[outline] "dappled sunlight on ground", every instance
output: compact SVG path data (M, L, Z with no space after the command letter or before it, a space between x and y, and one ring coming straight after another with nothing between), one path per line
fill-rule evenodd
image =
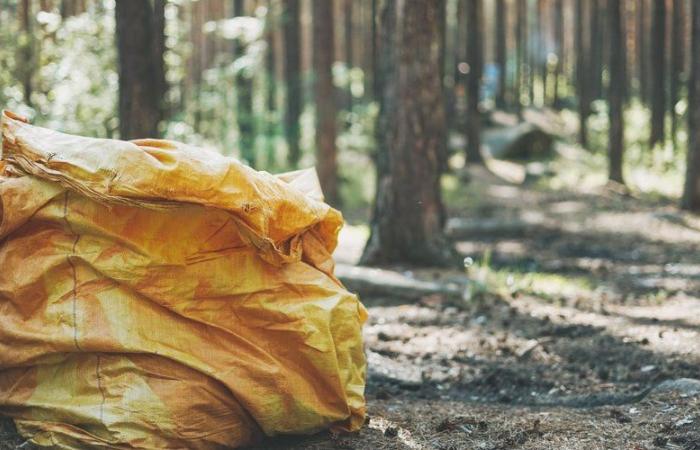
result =
M369 441L374 448L590 449L663 447L689 450L700 441L700 401L696 395L658 394L650 390L664 380L700 377L700 218L679 211L668 199L633 195L604 184L604 174L594 171L577 181L575 174L550 176L547 169L530 173L526 165L489 161L489 170L478 168L447 177L443 184L450 214L448 229L459 252L475 261L471 267L448 269L393 267L405 276L432 281L471 280L462 299L428 296L417 302L390 298L363 298L371 316L365 330L369 366L368 395L372 429L347 439L352 448L363 448ZM367 227L348 227L342 232L336 257L343 263L356 263L368 236Z

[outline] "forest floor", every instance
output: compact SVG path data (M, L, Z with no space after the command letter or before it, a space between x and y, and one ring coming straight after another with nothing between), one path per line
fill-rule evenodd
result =
M457 240L458 251L476 262L468 271L473 284L470 295L458 301L432 296L413 303L393 298L361 298L371 314L365 332L369 369L367 391L369 422L361 432L347 436L318 435L308 438L268 442L262 448L325 449L535 449L539 450L656 449L700 450L700 383L667 382L685 378L700 379L700 219L679 211L673 201L657 196L634 196L615 186L588 187L574 179L564 183L549 176L550 169L563 170L578 163L574 158L549 162L542 178L521 177L521 183L493 172L524 171L525 165L492 162L492 170L474 169L446 195L451 217L471 218L472 237ZM337 258L346 263L356 262L367 232L350 226L343 234ZM466 277L466 272L393 267L407 275L432 280L453 280Z
M364 331L369 365L367 392L369 422L359 433L339 436L323 433L308 437L276 439L264 443L260 449L535 449L539 450L656 449L700 450L700 389L690 381L659 385L665 381L700 377L700 219L678 211L670 199L632 196L613 186L591 187L575 181L560 184L547 169L540 178L503 176L525 170L525 165L491 162L491 170L475 169L461 177L469 182L453 182L447 192L450 217L476 218L470 237L457 240L457 249L476 263L464 270L392 268L414 277L435 280L469 280L469 294L460 300L431 296L414 303L394 298L362 298L371 315ZM340 262L355 264L366 238L366 228L348 226L343 233L337 257ZM578 164L575 160L545 164Z

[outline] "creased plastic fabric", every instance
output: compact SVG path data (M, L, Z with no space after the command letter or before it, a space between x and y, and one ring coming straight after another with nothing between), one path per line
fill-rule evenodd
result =
M365 365L361 336L366 310L334 277L332 255L343 217L321 200L314 172L302 171L275 176L252 170L233 159L175 142L157 140L123 141L77 137L33 126L7 111L2 116L3 153L0 165L0 413L12 417L21 433L38 444L54 448L193 449L231 448L254 443L265 435L315 432L328 427L356 431L363 424Z

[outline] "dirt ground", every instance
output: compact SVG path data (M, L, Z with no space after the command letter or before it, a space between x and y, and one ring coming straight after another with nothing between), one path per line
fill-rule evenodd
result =
M700 395L675 391L650 390L666 380L700 377L700 219L678 211L672 200L641 198L624 193L614 186L590 189L580 186L550 188L547 179L513 183L486 171L470 171L468 185L448 194L451 217L466 217L490 224L468 239L458 239L457 249L475 262L468 276L482 283L468 299L456 302L431 296L416 304L389 298L362 298L371 313L365 332L370 369L367 388L369 423L359 434L347 436L321 435L303 439L267 442L262 448L325 449L532 449L542 450L647 449L700 450ZM348 229L337 259L352 263L362 249L361 234ZM459 279L465 272L397 267L398 271L429 279Z
M700 219L679 212L669 200L636 198L609 187L590 189L574 186L551 188L544 178L514 184L485 170L471 171L468 182L449 192L450 216L474 218L497 225L457 241L458 250L475 263L464 270L393 268L418 277L446 280L470 277L469 294L457 301L434 296L413 303L390 298L362 298L371 315L365 331L369 370L367 392L369 419L364 429L357 434L336 436L325 433L309 437L275 439L264 443L259 449L536 449L541 450L658 449L700 450L700 395L681 389L652 389L664 381L700 377ZM362 247L362 233L350 228L344 233L338 259L353 263ZM4 426L7 449L23 442L7 431L8 423ZM504 222L517 225L499 228Z

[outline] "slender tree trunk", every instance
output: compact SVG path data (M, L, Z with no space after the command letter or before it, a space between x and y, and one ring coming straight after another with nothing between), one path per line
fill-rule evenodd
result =
M609 43L610 48L609 57L610 80L608 93L609 109L609 180L624 184L623 173L624 123L623 116L625 73L624 69L625 61L625 39L623 28L620 0L608 0L609 34L610 38Z
M301 158L300 139L300 126L299 121L302 110L301 61L301 42L299 21L300 15L299 0L283 0L284 9L283 14L284 54L285 60L284 69L286 85L286 107L284 120L285 124L285 133L288 149L288 162L291 167L297 167Z
M638 55L637 59L638 63L639 92L639 96L643 104L648 104L649 99L648 64L648 43L647 10L647 0L641 0L636 3L637 15L637 47Z
M663 144L664 138L664 122L666 109L665 92L665 66L664 62L665 42L665 35L666 9L665 0L653 0L652 7L651 53L651 59L654 63L654 70L651 71L651 105L652 115L651 120L650 147L654 147L657 144Z
M538 51L538 39L539 31L535 22L537 21L536 13L533 18L531 13L530 15L529 1L526 0L525 15L526 26L525 27L526 32L525 34L527 67L528 68L527 73L528 103L530 107L534 106L537 61L536 55Z
M266 125L266 148L267 158L266 163L268 168L273 167L276 162L275 146L276 136L275 137L276 125L275 113L277 110L277 85L276 72L275 35L274 31L276 16L275 0L267 0L268 11L266 39L267 44L266 53L266 108L267 112Z
M526 5L524 1L516 1L516 74L514 84L514 102L518 115L522 116L522 89L524 82L525 48L526 50L526 12L525 14Z
M195 132L199 132L202 119L201 93L202 89L202 75L205 68L203 64L203 55L205 51L203 28L205 22L204 17L204 2L189 2L190 16L190 39L192 43L192 51L189 59L188 84L192 102L194 106L193 125Z
M253 84L252 75L249 68L238 69L235 75L236 103L236 116L239 133L239 148L241 158L247 162L252 167L256 167L257 163L255 144L255 120L253 112ZM246 17L245 0L234 0L232 13L234 17ZM246 49L242 41L238 40L234 46L234 55L235 59L239 59L245 55Z
M121 0L115 3L116 29L119 65L119 103L120 135L122 139L159 137L158 127L161 117L161 76L159 72L162 62L155 61L157 34L154 27L154 10L152 4L137 0Z
M466 118L466 161L470 164L485 164L481 152L481 139L480 135L481 121L479 109L480 91L483 63L482 26L483 22L482 11L482 0L466 0L466 18L467 40L466 44L467 54L467 62L469 69L466 79L467 111Z
M443 216L444 212L440 192L439 147L443 144L446 130L438 70L440 47L439 24L440 8L444 7L444 0L386 0L383 4L381 28L382 96L378 125L379 131L378 187L371 227L371 235L362 259L364 263L378 264L398 262L420 264L443 264L453 261L453 252L442 231Z
M18 54L17 65L19 69L19 78L22 84L24 103L28 106L32 107L33 79L35 54L33 30L33 19L32 4L31 0L21 0L18 8L21 30L24 38L18 49Z
M315 82L314 86L316 110L316 160L320 183L327 202L332 205L338 205L339 198L338 191L336 152L336 111L332 67L334 60L334 35L333 4L327 0L313 0L313 58L315 74Z
M503 109L506 105L507 68L507 34L506 25L507 11L506 0L496 0L495 35L495 49L496 61L499 71L498 86L496 94L496 106Z
M371 46L372 58L371 56L372 64L372 81L371 85L372 89L371 91L373 99L379 101L381 94L379 69L380 65L378 48L379 48L378 17L378 4L379 0L371 0L371 13L372 17L371 28Z
M681 204L684 209L691 210L696 212L700 211L700 2L692 1L690 6L691 10L691 36L690 73L688 87L688 134L689 132L686 175L682 200Z
M555 4L554 23L555 40L557 60L554 75L553 100L552 105L556 108L560 107L560 80L563 75L564 59L565 46L564 39L564 12L563 8L564 4L564 0L554 0Z
M448 137L451 129L452 123L449 119L452 115L451 113L454 109L452 96L448 94L448 90L446 74L446 64L448 47L447 42L447 15L446 0L442 0L446 5L440 9L439 13L442 14L438 18L440 52L438 65L442 99L443 99L443 106L446 118L446 125L447 131L445 134L445 142L440 146L439 163L440 173L446 173L449 169Z
M343 31L343 36L347 69L350 70L354 67L355 63L354 59L353 42L353 0L345 0L343 14L344 18ZM348 111L353 111L353 96L351 86L352 85L348 84L347 99L347 107Z
M589 100L594 100L602 97L602 41L601 37L604 27L600 25L601 7L602 9L601 0L591 0L589 12L590 21L589 46L590 57L588 62L589 66L587 70L590 76L590 81L588 84L588 90Z
M62 19L67 19L65 18L71 17L77 14L77 9L76 0L61 0L60 12Z
M575 39L576 37L576 80L578 99L579 127L579 144L584 148L588 146L587 120L590 113L590 105L588 81L590 79L588 76L588 61L589 61L587 48L585 42L585 10L583 6L584 0L576 0Z
M154 9L152 19L153 34L152 55L156 80L158 100L159 104L160 120L164 118L168 110L165 99L169 86L166 78L165 57L166 47L165 24L165 11L167 0L153 0L153 7Z
M673 0L672 22L671 33L672 31L671 44L671 60L669 102L669 112L671 116L671 138L675 147L677 140L676 136L678 127L678 118L675 111L675 107L679 99L679 93L684 64L683 60L684 48L683 18L685 14L685 0Z
M536 54L536 66L539 73L542 89L541 106L544 107L547 103L547 86L548 82L547 49L548 42L547 37L547 23L545 20L545 0L537 0L536 17L536 26L537 44L538 48Z

